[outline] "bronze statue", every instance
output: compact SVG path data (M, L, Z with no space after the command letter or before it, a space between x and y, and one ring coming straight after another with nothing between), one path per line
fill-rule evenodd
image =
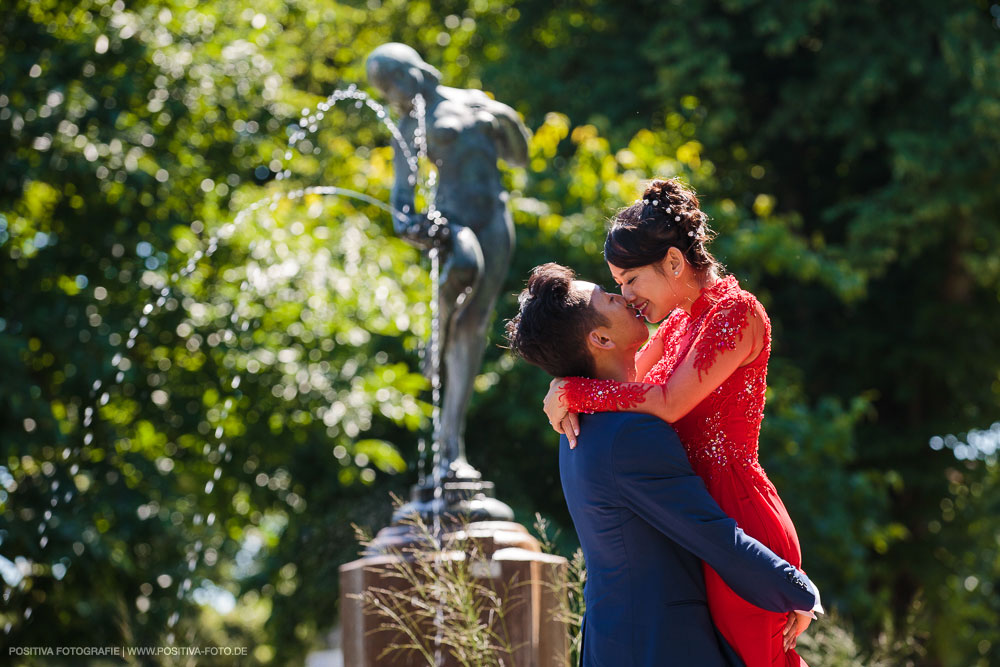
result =
M407 222L395 221L397 234L421 249L440 248L443 256L438 288L442 329L440 344L444 390L441 416L442 474L455 478L479 478L479 474L466 463L464 443L465 414L487 342L486 334L495 303L507 273L514 244L514 230L497 164L498 157L517 167L526 165L529 134L514 110L477 90L441 86L439 71L426 63L410 46L392 42L376 48L367 59L368 81L379 90L400 118L399 128L405 141L413 147L420 123L414 110L418 94L424 101L427 157L437 169L436 213L416 212L414 200L415 175L401 148L394 145L395 181L390 204L407 216Z

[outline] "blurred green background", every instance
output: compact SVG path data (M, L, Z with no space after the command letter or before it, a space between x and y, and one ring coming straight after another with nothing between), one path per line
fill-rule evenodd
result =
M15 646L215 644L249 646L250 657L210 663L299 665L337 620L337 566L357 555L351 522L378 529L389 519L389 492L404 494L417 475L417 440L427 434L428 393L417 354L429 331L427 263L394 237L385 213L354 201L311 197L261 210L210 250L207 241L253 201L296 187L339 184L387 200L392 176L388 134L369 111L336 106L291 161L288 183L269 178L282 166L289 126L338 87L364 82L364 58L378 44L395 39L413 45L453 86L481 88L520 111L533 134L529 169L505 170L519 242L470 414L469 455L527 525L536 510L560 525L567 553L576 546L556 474L556 440L539 408L548 379L500 349L502 327L531 266L554 259L605 285L612 283L600 256L606 220L653 176L679 175L695 186L718 234L715 253L767 307L775 328L761 458L796 522L808 570L834 614L813 626L804 654L813 666L865 664L960 666L1000 664L1000 471L996 456L1000 427L1000 6L989 0L957 2L724 0L711 2L302 0L136 1L5 0L0 11L0 544L2 662ZM59 664L53 658L17 658L25 664Z

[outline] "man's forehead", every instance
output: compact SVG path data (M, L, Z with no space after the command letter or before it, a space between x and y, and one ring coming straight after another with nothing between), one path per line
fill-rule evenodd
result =
M581 293L592 294L595 290L600 291L604 290L598 285L589 281L579 280L574 280L572 283L573 290Z

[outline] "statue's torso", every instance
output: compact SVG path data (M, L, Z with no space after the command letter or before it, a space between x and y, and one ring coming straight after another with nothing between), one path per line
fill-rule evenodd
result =
M495 139L497 121L482 102L489 102L483 93L448 88L449 97L440 97L429 105L427 110L428 156L438 170L437 208L446 215L476 230L503 218L504 203L501 197L503 189L497 164L498 155ZM416 128L416 120L407 117L402 128L409 139Z

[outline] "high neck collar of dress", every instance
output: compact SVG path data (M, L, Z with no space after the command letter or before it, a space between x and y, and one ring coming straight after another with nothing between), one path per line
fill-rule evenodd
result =
M696 318L715 303L717 303L729 294L739 289L739 285L737 280L734 276L730 275L719 279L712 286L702 289L698 298L692 303L691 310L691 317Z

